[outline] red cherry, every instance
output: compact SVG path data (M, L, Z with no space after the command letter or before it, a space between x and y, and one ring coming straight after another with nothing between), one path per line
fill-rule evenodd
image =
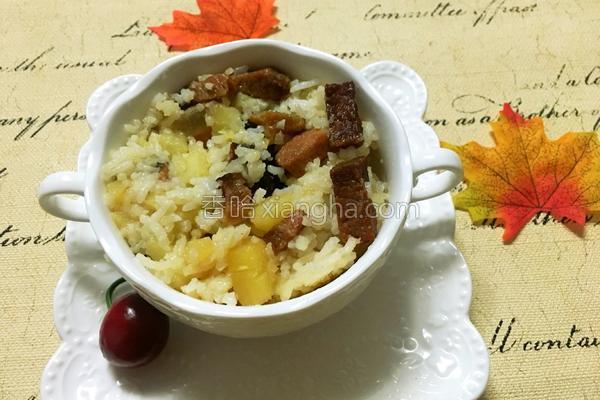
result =
M136 367L144 365L155 359L165 346L169 335L169 321L168 317L156 309L136 293L131 293L120 298L110 307L103 320L100 330L100 348L105 358L113 365L119 367Z

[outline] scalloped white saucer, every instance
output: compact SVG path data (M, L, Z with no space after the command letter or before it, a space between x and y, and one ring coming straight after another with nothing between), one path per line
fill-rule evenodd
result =
M173 322L167 347L157 360L144 368L132 370L114 370L103 359L98 347L98 328L104 312L104 291L119 275L106 259L88 223L67 222L66 246L69 263L56 288L54 300L55 326L63 342L46 367L41 380L41 396L43 400L111 400L115 399L264 400L405 400L475 400L484 390L489 371L489 359L483 340L470 321L468 315L471 293L470 275L465 261L453 242L455 215L450 196L446 194L418 204L418 214L410 216L399 244L385 266L364 294L339 313L318 324L298 332L274 338L254 339L232 339L210 335ZM426 88L421 78L407 66L387 61L369 65L362 72L398 113L408 134L412 152L417 156L425 148L440 146L435 133L422 120L427 101ZM86 110L92 130L112 100L139 78L135 75L127 75L108 82L95 91ZM85 165L87 150L84 145L79 156L79 168Z

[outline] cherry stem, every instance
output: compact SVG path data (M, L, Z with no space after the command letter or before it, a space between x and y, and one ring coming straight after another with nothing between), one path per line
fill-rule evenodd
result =
M107 307L108 308L112 307L114 293L118 286L127 281L123 278L119 278L110 285L106 292L105 299Z

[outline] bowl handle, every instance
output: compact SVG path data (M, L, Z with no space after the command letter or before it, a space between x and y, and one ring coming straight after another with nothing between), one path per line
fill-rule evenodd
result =
M87 223L89 219L84 199L84 172L58 172L46 177L41 183L38 190L38 200L41 207L48 213L67 220ZM123 75L106 82L93 92L87 104L86 111L87 120L92 131L96 129L102 117L115 99L128 89L140 79L142 75ZM70 199L63 196L68 194L82 196L78 199Z
M41 207L47 212L57 217L73 221L84 222L88 222L89 218L83 197L84 193L84 177L83 173L77 172L57 172L46 177L41 183L38 190L38 200ZM68 194L82 196L77 199L70 199L63 196Z
M425 200L447 192L460 183L463 173L460 160L456 154L448 149L439 149L439 141L435 133L422 119L427 103L427 90L424 82L416 72L407 66L394 61L380 61L369 65L361 71L364 76L391 107L405 127L410 144L412 154L413 174L413 180L412 201ZM440 175L429 174L417 183L419 176L435 170L445 170Z
M449 191L461 182L463 178L463 172L461 162L456 153L450 150L438 148L424 151L419 153L418 158L412 157L414 186L412 192L412 200L415 201L425 200L442 194ZM424 182L417 182L418 177L423 174L437 170L444 170L439 175L432 176Z
M132 87L141 77L141 75L135 74L129 74L116 77L104 83L93 92L88 101L86 108L86 119L93 132L96 129L107 110L120 95Z

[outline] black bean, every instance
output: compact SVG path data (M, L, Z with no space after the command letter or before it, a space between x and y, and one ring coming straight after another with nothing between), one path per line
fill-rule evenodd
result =
M282 189L286 187L285 183L281 181L278 175L273 174L266 170L265 172L259 181L253 186L252 191L253 193L260 188L264 189L266 192L266 197L271 196L276 189Z
M246 121L245 124L244 128L247 129L257 128L258 125L255 124L249 121Z
M269 165L280 167L276 160L275 157L276 154L279 146L272 144L267 147L267 151L270 153L271 157L267 160L266 159L265 162L268 166Z

